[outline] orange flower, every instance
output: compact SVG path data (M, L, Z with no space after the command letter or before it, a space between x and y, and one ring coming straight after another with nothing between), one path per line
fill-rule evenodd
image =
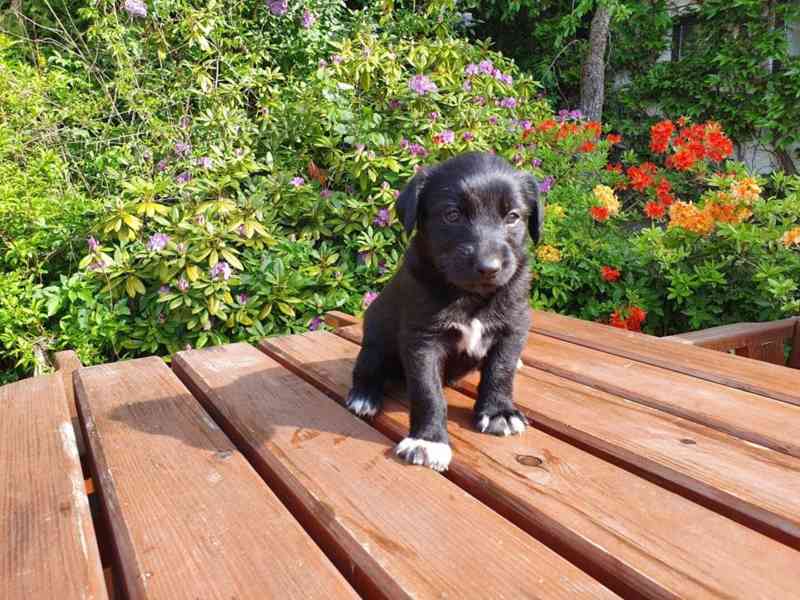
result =
M586 141L580 146L578 150L581 152L592 152L595 148L595 144L589 141Z
M646 203L643 210L644 210L645 215L652 219L659 219L663 217L665 213L665 209L664 206L656 202L650 202Z
M669 228L679 227L702 235L708 235L714 228L714 216L708 208L702 209L698 209L693 203L677 202L670 207L670 219Z
M621 135L617 134L609 134L606 139L607 140L609 144L614 145L621 143L622 139L623 139Z
M630 182L632 188L638 191L645 191L649 186L653 184L653 177L649 174L650 168L643 165L639 166L632 166L628 168L627 172Z
M629 315L627 321L628 329L632 331L641 331L641 324L646 320L647 312L643 309L636 306L631 306L629 310Z
M674 126L671 120L665 120L656 124L651 127L651 140L650 147L652 152L659 154L666 152L671 137L674 131Z
M558 125L556 121L552 119L546 119L540 123L537 127L538 131L544 132L548 131L557 127Z
M592 133L595 138L599 138L602 131L602 127L600 123L595 121L589 121L585 126L584 130Z
M782 236L781 241L787 248L796 245L800 245L800 227L795 227L788 231Z
M692 151L688 149L684 149L679 151L673 155L669 156L666 161L667 166L682 171L688 170L695 164L696 160L695 156Z
M615 327L623 329L627 329L627 325L626 320L622 317L618 311L614 311L611 315L609 324L613 327Z
M607 171L621 174L623 173L623 167L621 163L609 163L605 166Z
M621 274L619 270L609 266L603 266L601 269L601 275L604 280L610 282L614 282L619 279Z
M609 219L609 209L604 206L590 207L590 213L593 219L599 222L603 222Z

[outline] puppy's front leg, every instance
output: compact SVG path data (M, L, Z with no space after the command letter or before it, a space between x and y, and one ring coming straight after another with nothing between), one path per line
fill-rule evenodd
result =
M445 350L434 342L426 342L416 347L407 349L403 360L410 407L410 434L397 445L396 454L408 462L427 466L437 471L447 470L452 457L446 426L447 414L447 407L442 388L442 372Z
M481 372L481 376L474 416L476 427L479 431L503 436L522 433L528 420L513 404L513 382L519 359L528 333L516 332L501 338L494 344L485 358Z

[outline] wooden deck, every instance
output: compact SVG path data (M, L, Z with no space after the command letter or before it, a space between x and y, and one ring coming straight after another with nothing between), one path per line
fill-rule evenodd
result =
M538 311L515 385L516 401L533 425L522 437L498 438L475 432L470 415L479 377L472 375L446 391L454 459L445 475L395 460L392 446L408 433L405 391L389 388L383 412L369 422L358 419L342 408L361 336L360 326L346 314L330 313L327 322L337 330L266 339L257 348L243 343L177 354L170 368L157 357L82 368L70 352L56 357L60 372L0 387L0 599L385 598L728 598L783 600L800 596L800 371Z

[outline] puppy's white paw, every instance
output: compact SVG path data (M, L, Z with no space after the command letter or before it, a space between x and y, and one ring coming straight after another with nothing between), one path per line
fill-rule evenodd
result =
M520 359L519 358L516 365L516 369L518 370L521 369L524 365L523 361Z
M380 407L373 399L361 394L355 393L351 391L347 399L346 405L347 409L358 416L367 417L371 417L377 414Z
M396 446L395 453L400 457L412 464L423 465L440 472L448 469L452 456L452 451L449 445L445 443L433 442L421 439L406 437Z
M512 410L510 411L502 411L492 416L486 413L478 415L476 421L476 427L480 432L500 436L518 435L525 431L527 420L519 411Z

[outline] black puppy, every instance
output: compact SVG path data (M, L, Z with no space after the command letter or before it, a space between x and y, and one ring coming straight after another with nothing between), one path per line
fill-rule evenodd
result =
M384 382L391 373L404 373L411 406L411 434L397 445L396 453L412 464L423 464L441 472L449 466L451 454L446 427L446 402L442 393L443 382L455 381L474 369L481 368L481 379L473 417L479 431L499 435L523 433L527 419L512 404L513 380L530 322L529 303L530 274L526 249L526 229L538 242L545 213L534 177L514 170L503 158L483 153L468 153L418 172L399 196L396 209L408 233L417 227L401 268L365 313L362 347L355 366L347 407L357 415L372 416L381 409Z

